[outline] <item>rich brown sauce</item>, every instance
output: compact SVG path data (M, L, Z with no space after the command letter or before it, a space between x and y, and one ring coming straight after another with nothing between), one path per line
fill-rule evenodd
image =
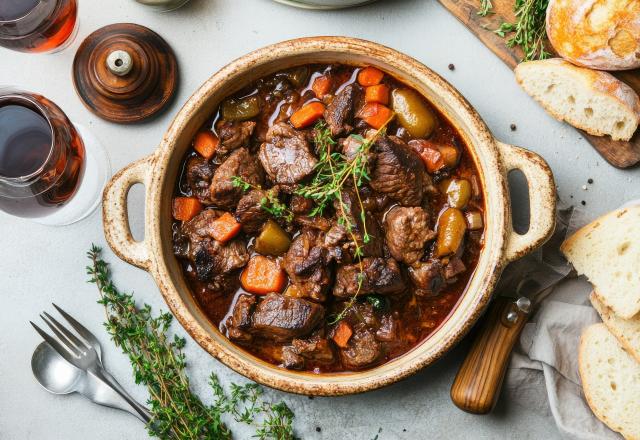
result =
M381 364L402 355L430 336L448 317L464 292L476 266L483 244L483 230L467 231L461 258L467 269L454 283L447 284L436 297L420 297L410 292L388 301L385 313L396 318L399 323L397 336L393 341L384 343L384 355L373 366ZM225 321L231 312L238 296L246 292L240 287L240 283L228 288L226 292L216 292L207 288L207 283L197 280L195 270L188 260L180 260L187 281L197 302L205 313L219 328L222 333L226 334ZM439 125L428 141L455 146L462 152L458 166L450 172L449 176L470 179L480 182L480 175L462 138L445 116L435 110ZM299 106L315 98L309 87L317 76L330 72L335 82L341 84L338 89L354 81L359 68L341 65L337 66L311 65L308 79L298 89L300 93ZM282 343L262 338L254 338L251 343L243 346L250 353L276 365L282 363ZM285 107L282 100L263 98L262 112L257 120L256 132L266 131ZM346 371L337 355L336 361L328 365L307 360L304 370L318 373ZM446 194L430 197L431 228L435 230L438 214L447 206ZM192 196L191 190L187 184L183 164L183 169L175 190L175 196ZM484 213L484 200L481 190L469 203L468 208ZM329 294L326 303L327 315L338 312L342 303ZM235 95L239 97L263 93L259 84L248 87ZM202 127L215 132L215 123L220 117L218 109ZM383 82L393 88L408 87L386 74ZM387 128L387 134L403 134L398 122L393 121ZM191 148L184 158L184 164L197 153ZM180 229L180 222L174 222L174 233ZM432 251L433 244L427 244L427 254ZM273 75L262 80L262 84L275 77ZM382 220L384 213L377 213L378 220Z

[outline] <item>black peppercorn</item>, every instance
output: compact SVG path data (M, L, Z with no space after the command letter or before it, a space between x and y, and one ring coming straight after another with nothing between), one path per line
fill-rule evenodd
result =
M510 127L511 131L516 131L517 127L516 124L512 124L514 123L510 124Z
M591 178L589 178L588 181L589 184L593 184L594 182L595 181Z
M315 428L316 432L321 432L321 427L317 427Z
M448 65L448 69L451 71L455 70L455 65L451 63Z
M584 207L586 205L586 201L582 200L581 203Z

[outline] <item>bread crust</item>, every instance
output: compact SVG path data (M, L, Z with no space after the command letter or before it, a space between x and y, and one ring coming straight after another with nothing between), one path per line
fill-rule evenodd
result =
M611 325L611 315L615 316L615 313L603 301L599 294L594 290L590 295L590 300L592 304L609 330L616 338L625 351L633 356L640 365L640 354L625 336L620 329L618 329Z
M626 70L640 67L640 1L636 0L549 0L546 17L546 29L549 40L559 55L575 64L601 70Z
M518 65L515 70L517 82L522 85L523 81L520 72L528 66L537 65L551 68L566 69L579 80L585 83L592 92L608 95L616 100L635 114L636 121L640 122L640 99L635 91L629 86L608 73L574 65L560 58L556 58L538 61L531 61ZM576 123L574 126L596 136L603 136L609 134L593 127L584 126ZM557 112L552 108L541 103L547 112L555 118L559 120L565 120L565 117Z
M584 395L588 405L596 417L607 426L613 430L620 433L627 440L640 440L640 437L633 436L627 433L615 429L610 425L613 424L609 421L607 416L600 410L599 406L594 403L593 394L589 381L584 379L587 377L586 364L585 358L587 354L587 346L586 342L591 332L597 332L602 327L607 328L603 323L596 323L586 328L582 333L578 350L578 371L581 379Z

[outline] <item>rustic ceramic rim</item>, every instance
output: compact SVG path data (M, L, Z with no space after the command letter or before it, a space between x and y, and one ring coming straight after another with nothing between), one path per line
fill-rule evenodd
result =
M498 142L472 107L450 84L418 61L387 47L364 40L342 37L313 37L286 41L254 51L222 68L199 88L176 116L155 153L130 165L115 175L105 189L103 203L103 217L106 239L116 254L124 260L148 271L154 278L172 312L187 331L203 348L233 370L255 381L284 391L314 395L343 395L373 390L405 378L438 359L463 337L486 308L503 267L546 241L555 226L555 188L551 171L541 157L526 150ZM406 354L385 364L365 371L333 374L316 374L286 370L258 359L232 343L208 320L193 300L171 246L170 204L179 166L193 136L222 99L255 79L284 68L313 62L318 63L337 62L358 65L374 65L388 72L424 94L457 128L469 147L481 175L486 201L485 245L466 291L450 316L430 337ZM528 179L531 213L530 228L526 234L518 235L512 229L507 174L512 169L520 169ZM146 186L145 218L145 240L134 242L128 225L126 199L129 188L138 182Z

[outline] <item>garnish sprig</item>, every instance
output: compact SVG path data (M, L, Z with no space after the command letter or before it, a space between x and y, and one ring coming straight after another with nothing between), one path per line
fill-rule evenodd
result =
M511 37L507 39L506 43L508 47L520 46L524 53L523 61L549 58L550 54L545 48L546 30L546 11L549 0L515 0L514 10L516 18L515 23L502 23L498 29L493 32L504 38L509 34L514 33ZM483 6L481 3L481 11Z
M253 382L243 385L232 384L230 396L225 392L215 374L211 374L209 382L215 398L212 406L205 405L196 394L191 392L189 379L186 373L185 339L177 336L170 338L168 333L173 317L167 312L154 316L149 305L137 306L132 295L120 292L113 283L107 263L101 259L101 249L93 245L88 253L90 264L86 269L92 283L97 285L100 295L99 303L104 306L107 319L105 326L113 341L128 357L133 368L135 382L146 386L150 396L147 403L153 416L147 428L150 435L163 439L188 440L224 440L232 438L232 433L223 420L226 413L238 422L257 425L255 437L261 440L295 440L292 426L294 415L284 402L272 404L262 400L262 388Z

